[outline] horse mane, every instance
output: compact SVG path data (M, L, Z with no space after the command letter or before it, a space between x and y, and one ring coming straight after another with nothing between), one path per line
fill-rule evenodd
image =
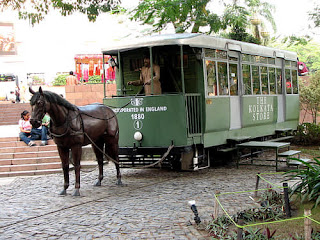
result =
M55 104L63 106L67 108L68 109L72 110L76 110L77 108L77 107L69 102L65 99L59 95L53 92L47 91L43 91L43 94L46 100L51 103L55 103ZM40 96L40 92L36 92L32 97L30 101L31 106L32 105L36 105L35 104L37 100Z

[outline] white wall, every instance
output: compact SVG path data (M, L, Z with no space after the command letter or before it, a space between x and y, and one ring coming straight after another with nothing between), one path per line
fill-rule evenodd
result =
M128 35L135 36L139 36L139 29L145 28L129 21L125 15L118 16L106 14L100 15L95 23L89 22L86 16L81 14L75 14L65 17L60 16L58 12L51 12L44 21L32 27L27 20L18 20L17 13L8 11L0 14L0 22L13 22L14 24L17 52L17 56L0 56L0 73L14 73L18 75L20 80L26 80L26 73L45 73L47 82L51 82L57 72L64 72L75 71L74 56L77 54L94 54L101 53L101 49L109 43L107 42L120 40Z

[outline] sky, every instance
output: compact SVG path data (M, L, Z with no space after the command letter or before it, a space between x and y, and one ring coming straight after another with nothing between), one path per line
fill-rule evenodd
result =
M320 43L320 29L309 29L308 25L312 24L312 22L309 18L308 12L312 11L317 3L319 4L319 2L314 0L266 0L275 6L276 10L274 16L277 26L277 34L286 35L303 35L312 33L316 33L315 38Z
M23 73L28 72L48 72L53 76L57 72L68 72L74 69L74 57L76 54L89 53L101 53L101 49L107 46L112 41L118 41L128 36L139 36L141 31L146 28L130 21L127 16L122 15L118 16L105 14L99 17L95 23L88 22L87 17L81 14L75 14L65 17L60 16L59 13L53 11L44 21L32 27L26 20L17 20L17 13L5 12L0 14L0 21L10 22L14 22L15 26L15 35L20 55L12 57L0 58L0 69L6 68L8 72L19 71ZM308 29L308 11L311 11L315 5L315 0L264 0L276 5L276 11L274 15L278 28L276 36L283 35L301 35L312 32L313 30ZM130 8L135 7L139 0L121 0L124 6ZM315 38L320 44L320 29L318 29L318 34ZM212 1L217 3L218 0Z

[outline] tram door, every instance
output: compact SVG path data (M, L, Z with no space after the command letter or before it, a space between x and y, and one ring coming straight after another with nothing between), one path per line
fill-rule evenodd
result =
M228 52L229 64L229 78L230 100L230 129L237 129L241 128L241 107L240 102L239 81L239 53L237 52Z

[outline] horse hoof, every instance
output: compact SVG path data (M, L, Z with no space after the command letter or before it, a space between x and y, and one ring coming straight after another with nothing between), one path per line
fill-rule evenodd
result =
M101 181L99 180L98 179L94 186L101 186Z
M63 190L58 194L61 196L66 196L67 194L66 195L66 190L65 189Z
M116 184L116 185L120 186L123 186L123 184L121 180L118 180Z
M80 196L80 192L79 189L75 189L72 195L73 196Z

